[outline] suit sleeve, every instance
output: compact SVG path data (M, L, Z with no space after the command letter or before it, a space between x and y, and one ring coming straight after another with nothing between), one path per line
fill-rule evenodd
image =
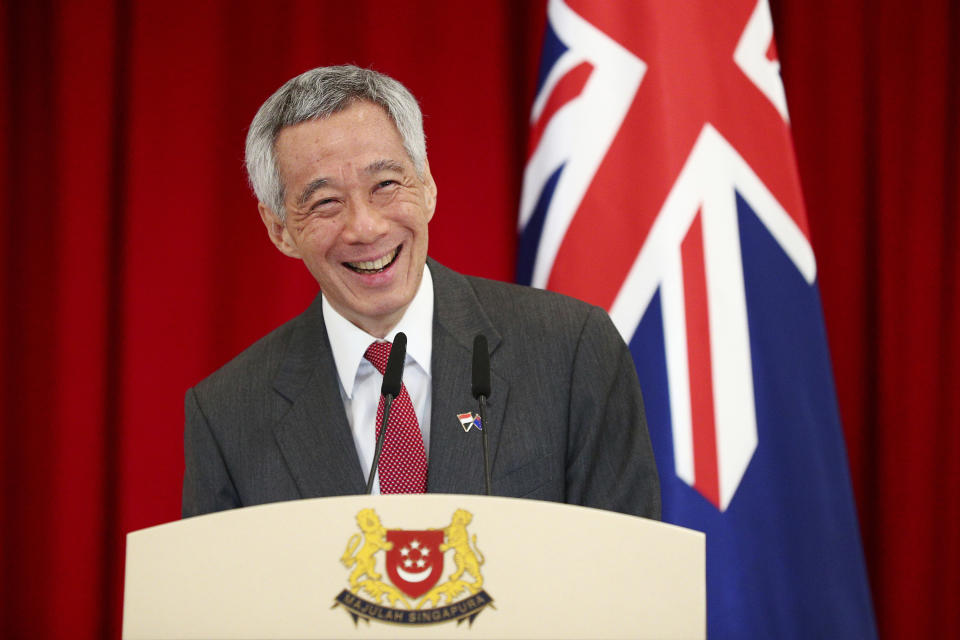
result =
M661 503L658 474L649 436L641 390L629 350L606 313L595 306L588 315L579 339L572 369L567 467L567 502L656 519L661 518Z
M195 390L190 388L185 397L185 419L184 442L185 466L182 499L182 514L184 518L242 506L236 489L224 459L221 448L214 436L208 420L201 407Z

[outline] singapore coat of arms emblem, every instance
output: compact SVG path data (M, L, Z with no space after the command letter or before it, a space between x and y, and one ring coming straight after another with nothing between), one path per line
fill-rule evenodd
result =
M471 538L466 529L474 517L467 510L457 509L452 516L449 526L441 529L412 530L386 529L375 511L367 507L355 516L360 531L350 537L340 561L350 570L348 587L337 594L333 607L343 606L356 623L360 619L407 625L422 625L456 621L458 625L467 620L470 626L483 609L493 605L493 600L483 588L482 566L485 560L477 545L475 533ZM452 555L453 572L444 577L445 558ZM377 570L378 556L382 550L384 563L382 572Z

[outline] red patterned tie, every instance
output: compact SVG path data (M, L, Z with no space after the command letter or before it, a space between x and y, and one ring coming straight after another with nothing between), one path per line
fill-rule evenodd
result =
M427 463L421 431L405 383L399 395L394 400L391 407L387 432L378 466L380 492L384 494L399 493L425 493L427 485ZM367 350L364 357L373 364L380 373L384 374L391 346L390 342L373 342ZM379 437L384 408L384 398L381 397L377 413L377 437Z

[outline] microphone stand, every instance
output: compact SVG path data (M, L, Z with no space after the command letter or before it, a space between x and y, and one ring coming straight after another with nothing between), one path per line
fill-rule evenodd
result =
M472 376L472 393L479 403L479 414L483 456L485 489L487 497L492 495L489 459L488 454L488 440L487 433L488 425L486 419L486 402L491 391L489 353L486 337L482 334L475 336L473 347Z
M487 433L486 410L486 395L479 395L479 413L481 425L481 433L484 469L485 491L487 496L491 496L491 484L490 469L488 459L488 442Z
M384 400L384 409L380 429L380 433L377 440L373 459L367 482L366 493L371 494L375 474L376 474L389 422L389 416L393 400L402 393L402 376L406 351L407 337L403 332L398 332L394 338L389 354L387 363L384 372L381 394Z
M375 451L371 468L368 477L366 488L366 494L371 494L374 480L380 459L389 421L389 417L390 411L394 397L391 393L384 395L384 407L383 418L381 423L380 434L376 442Z

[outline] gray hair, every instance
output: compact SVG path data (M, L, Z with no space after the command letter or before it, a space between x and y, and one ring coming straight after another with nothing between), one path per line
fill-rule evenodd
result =
M371 70L348 65L315 68L289 80L260 107L250 126L246 140L245 161L250 184L258 199L283 219L284 217L285 186L280 176L275 151L275 144L282 129L307 121L324 118L347 108L357 101L369 101L384 108L393 121L402 139L404 147L418 174L423 177L426 164L426 147L421 111L415 98L402 84L387 76Z

